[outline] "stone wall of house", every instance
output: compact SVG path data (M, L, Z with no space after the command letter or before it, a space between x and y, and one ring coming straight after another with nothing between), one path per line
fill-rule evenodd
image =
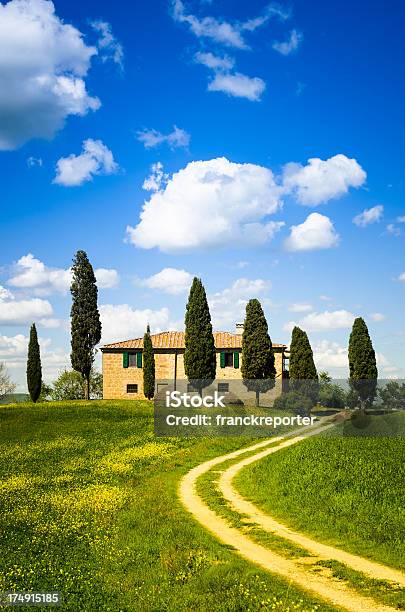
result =
M142 368L133 367L123 368L123 356L122 352L118 353L103 352L102 357L103 381L103 395L104 399L143 399L143 372ZM165 351L155 352L155 376L156 380L173 380L175 375L175 364L176 356L174 352ZM220 368L220 350L217 353L217 365L216 376L217 380L234 380L241 379L241 369L232 367ZM177 354L177 371L176 378L180 380L186 378L184 367L184 351L179 350ZM283 354L275 349L275 356L276 376L281 378ZM138 384L138 393L127 393L127 384ZM242 359L240 352L240 367Z

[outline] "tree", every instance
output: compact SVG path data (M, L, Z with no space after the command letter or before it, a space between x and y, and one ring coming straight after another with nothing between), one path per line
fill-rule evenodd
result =
M350 377L349 381L352 391L357 394L358 399L362 412L368 406L372 405L376 396L378 372L375 353L366 323L363 318L359 317L354 320L352 331L350 335L348 352Z
M289 373L290 388L308 397L316 404L318 397L318 376L313 357L313 352L306 332L295 326L292 333L292 338L290 348Z
M246 306L246 315L244 323L244 328L242 336L242 361L241 370L243 381L248 390L256 392L256 406L259 406L259 402L260 392L265 392L274 387L276 374L274 353L273 351L272 342L268 333L268 325L260 302L256 299L251 299Z
M59 375L56 381L54 381L52 390L51 391L51 398L53 401L76 400L81 400L85 399L85 392L86 384L80 372L73 370L64 370ZM102 374L91 369L90 378L90 397L93 399L98 399L102 398Z
M31 399L34 403L37 402L41 392L42 380L42 373L40 353L40 348L35 324L32 324L30 331L30 336L28 348L27 373L27 383L28 389Z
M332 383L332 379L327 372L321 372L319 375L319 403L325 407L339 409L343 409L346 404L346 394L344 390L340 385Z
M42 380L41 390L39 398L39 401L47 401L51 398L53 390L52 386L47 384L43 381Z
M54 381L51 396L53 401L72 400L84 399L85 395L84 390L84 379L80 372L73 370L64 370L59 374L58 379Z
M378 388L378 394L380 398L385 409L389 410L396 409L396 410L405 409L405 383L400 384L398 381L391 380L382 388Z
M154 397L155 387L155 362L152 341L150 333L150 328L148 324L147 330L144 336L143 343L143 384L144 394L147 399L151 399Z
M185 349L184 360L185 372L190 382L199 392L202 396L202 389L207 386L215 379L216 373L216 353L209 308L205 290L201 280L195 277L193 280L189 295L186 311L185 320Z
M85 399L90 399L90 373L94 362L95 352L95 347L101 340L101 325L97 302L98 292L93 268L85 252L79 250L74 258L72 269L73 277L71 287L72 300L71 317L71 362L73 369L80 373L86 382L85 391Z
M0 400L7 396L15 391L16 386L11 380L6 367L5 364L0 362Z

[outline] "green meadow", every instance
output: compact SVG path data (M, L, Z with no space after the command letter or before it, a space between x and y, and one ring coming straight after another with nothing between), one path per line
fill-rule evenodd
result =
M405 547L405 411L383 415L367 417L364 428L356 426L356 420L343 424L320 436L309 438L289 449L284 449L244 469L235 480L236 487L242 495L251 500L268 513L280 519L299 531L352 552L400 569L405 569L404 551Z
M60 591L63 599L62 609L72 611L143 611L216 610L220 611L273 610L327 611L331 608L300 590L244 561L204 531L182 508L176 494L179 478L193 466L209 458L251 443L249 438L180 439L155 438L153 431L152 403L139 401L93 401L15 405L0 407L0 591Z

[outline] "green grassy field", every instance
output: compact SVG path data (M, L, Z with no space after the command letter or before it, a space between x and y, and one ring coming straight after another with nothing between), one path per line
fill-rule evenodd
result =
M373 417L365 429L359 429L350 423L342 425L330 434L305 440L297 446L280 451L243 470L235 480L236 486L241 493L271 515L280 519L295 529L350 551L401 569L405 567L403 551L405 547L405 438L399 434L405 434L405 412Z
M217 611L274 610L327 611L331 608L281 580L253 567L206 533L182 508L176 494L179 478L193 466L209 458L251 443L247 438L181 439L155 438L153 432L152 405L147 402L94 402L0 406L0 591L61 591L64 603L61 609L72 611L164 611L213 610Z

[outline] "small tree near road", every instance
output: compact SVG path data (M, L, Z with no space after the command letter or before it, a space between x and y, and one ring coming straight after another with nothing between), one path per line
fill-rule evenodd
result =
M363 318L359 317L354 320L351 334L350 335L348 352L350 376L349 381L353 393L357 395L361 410L364 412L365 408L372 405L376 396L377 390L377 383L378 373L375 353L366 323Z
M144 336L143 343L143 384L144 394L147 399L151 399L154 397L155 387L155 361L154 357L152 341L150 333L150 328L148 324L147 330Z
M72 300L71 317L71 362L73 369L80 373L86 382L85 389L85 399L90 399L90 376L95 356L95 347L101 340L101 325L97 302L98 292L93 268L85 252L79 249L73 261L72 271L73 275L71 287Z
M35 324L32 324L30 331L30 336L28 348L27 373L27 383L28 389L32 402L36 403L41 394L42 380L42 371L40 353L40 348Z
M216 375L216 354L210 313L205 290L201 280L195 277L193 280L186 309L185 322L185 346L184 363L186 375L190 382L199 392L202 396L202 390L214 380Z
M242 361L241 370L243 381L248 390L255 392L255 400L256 406L259 406L261 392L265 392L274 387L276 371L275 366L275 361L272 342L268 333L268 325L260 302L256 299L251 299L246 306L246 315L244 323L244 328L242 336Z
M0 399L2 399L6 396L14 392L15 390L16 386L11 380L6 367L5 363L0 362Z

